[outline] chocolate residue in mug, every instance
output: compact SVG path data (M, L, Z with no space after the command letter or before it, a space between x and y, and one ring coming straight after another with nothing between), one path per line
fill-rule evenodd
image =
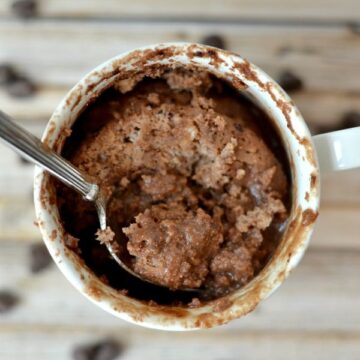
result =
M304 210L302 217L303 215L302 223L304 226L308 226L316 221L317 217L318 217L318 213L311 209Z

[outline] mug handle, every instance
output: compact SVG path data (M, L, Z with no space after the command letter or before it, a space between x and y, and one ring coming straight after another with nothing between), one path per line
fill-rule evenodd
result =
M337 171L360 167L360 127L337 131L314 136L313 139L317 154L321 173Z

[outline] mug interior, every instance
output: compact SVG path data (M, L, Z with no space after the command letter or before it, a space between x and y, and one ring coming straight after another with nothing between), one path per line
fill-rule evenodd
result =
M242 316L253 310L259 302L271 294L283 281L300 260L308 244L312 229L317 216L319 199L319 177L318 166L310 134L303 119L294 104L282 89L265 73L236 54L197 44L162 44L143 48L117 56L101 65L84 77L68 94L55 111L48 124L43 136L43 141L60 153L66 138L66 129L71 127L85 107L116 80L131 78L142 73L157 71L160 67L194 67L205 70L225 80L248 97L267 114L283 143L290 166L292 186L292 204L288 224L281 241L269 262L253 280L239 290L220 299L211 301L198 308L192 309L177 307L151 305L129 297L110 287L99 280L77 255L65 246L65 232L61 223L57 206L54 186L49 180L49 175L40 168L36 168L35 177L34 195L37 218L43 238L58 267L75 287L89 299L108 312L122 319L147 327L168 330L187 330L213 327Z

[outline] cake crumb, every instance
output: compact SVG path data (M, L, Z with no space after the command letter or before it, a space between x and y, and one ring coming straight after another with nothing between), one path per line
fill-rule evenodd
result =
M114 88L120 92L124 94L132 90L135 86L137 82L137 80L136 78L133 78L129 79L125 79L117 81L114 85Z
M96 239L102 244L110 243L114 241L115 235L115 234L110 227L108 227L104 230L99 229L96 233Z
M246 173L244 169L238 169L236 173L236 178L237 180L241 180L245 175Z
M191 308L198 308L202 305L200 299L196 297L192 298L192 299L190 303L188 303L188 307Z
M128 178L126 177L122 177L120 181L120 183L121 187L126 188L129 184L130 182Z
M148 303L149 306L154 307L158 306L157 302L156 302L153 300L149 300Z
M147 98L150 104L157 105L161 104L160 103L160 99L158 94L156 93L150 93Z

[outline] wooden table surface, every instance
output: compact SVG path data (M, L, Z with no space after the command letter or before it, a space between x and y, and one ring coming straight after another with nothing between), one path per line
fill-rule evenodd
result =
M170 333L147 330L116 319L94 306L73 288L54 265L36 275L29 273L29 245L41 241L38 229L32 224L35 219L32 201L32 166L23 164L17 156L0 144L0 289L11 289L19 294L21 301L13 311L0 315L0 359L71 359L73 346L108 336L118 339L125 347L121 359L295 359L360 359L360 169L336 174L322 178L322 200L320 216L311 244L301 264L279 290L247 317L212 330L189 333ZM11 62L37 84L38 90L33 97L21 99L10 97L4 89L0 88L0 108L15 117L24 126L39 136L56 105L73 84L94 66L114 55L145 44L169 41L200 41L205 35L216 34L223 36L229 49L239 53L258 65L275 78L285 69L294 71L305 83L304 89L291 95L312 129L320 125L335 124L349 111L360 111L360 4L358 0L295 0L287 2L283 0L230 0L134 1L112 0L38 0L38 17L24 21L17 18L10 12L11 0L0 0L0 63Z

